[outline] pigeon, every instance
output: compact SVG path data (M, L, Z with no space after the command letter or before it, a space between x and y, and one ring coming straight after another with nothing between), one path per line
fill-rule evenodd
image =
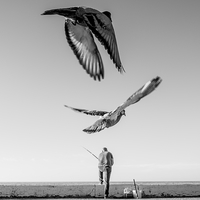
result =
M103 62L101 56L94 39L93 34L105 48L110 56L111 59L120 73L126 72L122 65L119 54L114 28L112 24L111 13L107 11L101 12L95 9L86 7L71 7L69 8L65 8L53 9L45 11L42 15L53 15L58 14L56 15L64 16L65 20L65 34L69 45L73 51L82 66L91 77L95 80L101 81L104 77L104 67Z
M94 132L99 132L106 128L113 126L118 123L123 115L126 116L125 112L125 108L131 105L136 103L146 96L152 92L158 87L162 80L162 79L158 76L150 81L149 81L133 94L122 104L114 110L110 112L104 111L90 110L74 108L69 106L65 105L64 106L78 112L83 113L89 115L96 116L100 116L99 120L97 120L94 124L89 127L84 129L83 131L89 134L96 133Z

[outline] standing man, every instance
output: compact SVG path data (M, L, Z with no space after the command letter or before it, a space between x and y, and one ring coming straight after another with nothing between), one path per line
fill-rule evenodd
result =
M105 146L99 156L99 162L98 166L99 170L99 178L100 184L103 184L103 181L105 185L104 188L104 198L107 198L109 194L109 187L110 177L112 169L112 166L114 163L113 155L109 152L108 151L106 147Z

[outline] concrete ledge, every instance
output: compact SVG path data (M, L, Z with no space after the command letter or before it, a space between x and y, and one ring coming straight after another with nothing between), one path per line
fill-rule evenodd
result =
M180 184L173 183L169 184L150 184L140 185L140 189L142 190L142 197L147 198L155 198L162 197L160 198L169 197L200 197L200 184Z
M53 185L47 184L49 185L36 185L30 184L19 185L21 184L16 185L2 184L0 187L0 198L103 198L104 185L88 184L79 184L74 185L72 184L66 185L61 185L57 184ZM142 192L142 198L148 198L171 197L200 197L200 183L196 184L187 183L185 184L170 183L166 184L152 183L141 183L137 184ZM124 191L125 188L130 188L134 189L133 184L117 184L111 183L110 188L110 197L115 198L125 198Z

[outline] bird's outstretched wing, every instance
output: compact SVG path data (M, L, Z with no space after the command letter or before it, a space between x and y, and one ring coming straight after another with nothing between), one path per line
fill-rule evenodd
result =
M81 109L75 108L65 105L64 106L73 110L77 112L83 113L88 115L97 116L102 116L108 113L107 111L102 111L92 110L90 111L85 109Z
M102 59L98 49L96 45L92 34L88 27L83 26L78 24L74 24L71 20L67 19L66 18L65 25L65 32L67 40L71 48L78 59L80 63L89 75L94 78L94 80L98 79L99 81L104 78L104 68Z
M102 119L97 120L94 124L87 128L83 129L83 131L89 134L96 133L94 132L99 132L104 129L106 128L106 123L107 123L105 119L104 118L100 118Z
M86 23L90 29L93 33L98 39L105 48L116 66L116 67L120 73L121 73L125 72L120 59L118 47L114 29L112 24L111 17L106 14L110 12L101 13L99 12L100 13L90 14L86 14L84 15L84 19Z
M138 90L132 95L122 104L116 109L112 112L113 117L115 113L118 113L125 109L127 107L131 105L132 104L136 103L141 100L141 99L149 94L155 90L161 82L162 80L161 78L157 76L157 77L148 82Z
M55 14L69 18L75 19L76 17L76 13L79 8L77 7L72 7L68 8L62 8L47 10L43 13L41 14L44 15L55 15Z

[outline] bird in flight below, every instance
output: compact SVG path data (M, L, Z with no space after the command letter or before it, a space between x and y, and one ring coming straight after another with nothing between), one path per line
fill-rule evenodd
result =
M94 124L87 128L82 131L89 133L87 134L89 134L101 131L102 130L105 128L109 128L109 127L113 126L118 123L123 115L125 115L125 108L131 105L136 103L149 94L155 90L161 82L162 80L161 78L157 76L157 77L148 82L138 90L132 95L122 104L114 110L110 112L104 111L90 110L74 108L69 106L65 105L64 106L78 112L88 114L86 115L100 116L99 120L97 120Z
M42 15L53 15L58 14L56 15L64 16L65 20L65 32L68 43L82 66L90 76L94 78L94 80L98 79L99 81L104 78L104 67L102 59L100 53L94 40L93 33L105 48L113 61L113 62L120 73L125 72L120 59L115 32L112 24L111 13L107 11L101 12L97 10L92 8L82 7L71 7L69 8L62 8L49 10L45 11Z

